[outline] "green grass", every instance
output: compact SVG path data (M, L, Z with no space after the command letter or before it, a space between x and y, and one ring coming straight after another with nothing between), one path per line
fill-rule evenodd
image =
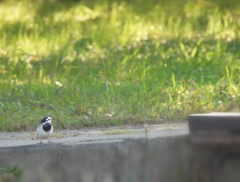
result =
M19 166L0 166L0 181L3 182L7 182L11 181L18 182L18 181L20 182L22 177L23 172L23 168L22 170Z
M172 122L186 120L187 114L216 111L239 111L240 101L239 89L240 77L240 23L239 19L240 5L239 1L221 1L213 0L209 1L151 0L147 2L144 0L120 1L102 0L60 1L35 0L9 1L0 1L0 131L33 130L43 116L50 115L56 128L62 129L69 128L111 126L115 125Z

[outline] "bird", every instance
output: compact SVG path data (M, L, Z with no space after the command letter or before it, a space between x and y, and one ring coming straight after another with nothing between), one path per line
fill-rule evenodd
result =
M52 135L53 131L53 127L52 122L51 124L52 118L50 117L44 117L40 122L37 128L37 135L39 139L40 137L40 140L41 138L40 143L42 143L42 139L44 139L48 139L49 143L50 143L49 137Z

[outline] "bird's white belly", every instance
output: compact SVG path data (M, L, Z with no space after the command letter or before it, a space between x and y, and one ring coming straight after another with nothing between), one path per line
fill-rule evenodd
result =
M47 138L52 134L53 130L53 126L50 128L52 129L47 132L45 132L42 128L42 126L39 126L37 129L37 135L38 137L44 139L42 138Z

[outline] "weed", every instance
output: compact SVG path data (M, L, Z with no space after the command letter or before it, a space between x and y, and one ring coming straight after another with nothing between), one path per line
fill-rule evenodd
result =
M0 167L0 181L6 182L9 181L21 181L22 173L23 175L23 170L18 166L7 166L3 167Z

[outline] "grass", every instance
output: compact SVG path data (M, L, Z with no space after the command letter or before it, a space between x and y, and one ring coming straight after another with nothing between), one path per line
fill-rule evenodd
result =
M240 3L236 1L222 1L218 0L204 1L191 0L179 1L175 0L167 1L160 1L152 0L147 3L143 0L122 1L96 0L66 1L56 0L52 1L42 0L8 1L0 1L0 131L31 130L35 128L39 120L46 115L50 115L56 128L63 129L70 128L112 126L114 125L174 122L186 120L187 114L216 111L239 111L240 54L239 49L240 23L239 18Z
M3 166L5 167L0 166L0 181L2 182L15 181L13 182L21 181L22 176L23 172L23 168L22 170L19 166Z
M104 130L103 133L103 134L108 135L112 135L127 134L135 134L142 133L145 131L139 130L140 131L136 131L129 129L112 129L108 130Z

